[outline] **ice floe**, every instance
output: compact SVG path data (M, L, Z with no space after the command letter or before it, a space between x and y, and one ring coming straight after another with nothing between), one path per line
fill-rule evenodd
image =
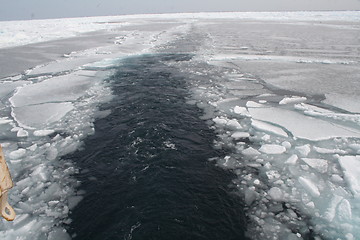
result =
M254 108L249 108L249 113L254 119L259 120L270 122L276 125L281 126L289 131L294 137L311 140L323 140L336 137L360 137L360 131L357 129L349 127L335 123L331 123L327 121L317 118L306 116L297 112L277 107L267 107L265 108L258 107Z

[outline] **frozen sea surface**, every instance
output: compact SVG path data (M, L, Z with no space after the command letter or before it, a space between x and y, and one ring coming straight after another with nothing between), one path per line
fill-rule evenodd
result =
M187 104L202 110L203 115L199 117L217 137L212 142L214 150L225 152L224 156L206 156L210 163L232 173L232 181L223 178L244 205L247 222L247 235L253 239L360 239L360 182L358 178L360 166L360 112L358 79L360 75L359 12L298 12L294 13L218 13L155 15L55 20L58 31L50 31L44 22L1 22L0 40L1 44L0 91L0 139L16 186L10 191L10 201L18 214L16 221L0 225L1 239L62 239L71 238L67 230L74 234L80 229L76 214L85 207L90 198L86 185L105 181L88 172L68 154L88 146L83 142L96 132L96 122L111 116L112 110L100 107L114 100L115 95L111 83L105 80L111 77L117 68L131 57L149 53L164 54L189 54L193 58L179 61L166 58L160 62L170 69L176 69L183 77L182 90L188 93ZM128 229L131 237L141 230L141 222L134 222ZM69 22L74 23L63 36L76 37L59 40L59 32L64 30ZM178 146L171 141L164 141L165 148L173 150ZM127 100L136 99L136 96L127 96ZM167 69L160 76L168 76ZM17 36L20 28L23 36ZM40 40L39 31L44 36Z

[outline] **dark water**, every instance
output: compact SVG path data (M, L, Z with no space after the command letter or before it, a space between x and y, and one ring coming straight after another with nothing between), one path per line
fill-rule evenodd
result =
M102 109L111 109L112 113L106 118L96 121L95 125L96 133L85 141L85 148L71 156L80 169L87 169L76 176L82 183L81 188L86 191L85 198L74 210L71 216L73 221L68 230L76 239L85 239L89 240L100 239L225 239L244 239L244 216L240 199L232 194L228 186L233 176L207 160L212 157L224 156L224 153L213 149L211 145L216 136L200 118L201 112L196 106L185 104L185 98L188 93L186 86L186 78L180 74L176 70L165 65L164 61L187 61L192 57L188 55L170 55L163 54L143 56L127 59L117 72L109 81L116 97Z

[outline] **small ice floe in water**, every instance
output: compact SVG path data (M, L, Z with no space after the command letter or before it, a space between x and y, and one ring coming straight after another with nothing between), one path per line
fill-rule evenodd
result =
M261 152L267 154L281 154L285 152L286 150L286 148L285 147L281 145L271 144L265 144L264 146L263 144L259 150Z
M12 120L8 119L8 117L3 117L5 118L0 118L0 125L7 124L13 122Z
M305 97L300 97L294 96L292 97L286 97L282 99L279 103L281 105L289 104L300 103L305 101L308 99Z
M28 131L25 130L21 128L17 131L17 137L27 137L29 135Z
M248 108L237 106L235 106L233 110L234 112L235 113L239 115L249 117L250 115L247 109Z
M251 155L249 156L254 155L260 155L260 152L257 150L251 147L244 149L242 152L243 155Z
M281 189L277 187L272 187L268 192L269 195L273 200L278 201L282 201L284 196L284 195Z
M10 159L19 159L25 156L26 152L26 149L21 148L19 149L18 149L14 151L12 151L9 155Z
M37 130L33 132L33 135L38 137L42 137L47 136L54 133L56 131L52 130Z
M236 133L235 131L232 135L231 133L231 137L235 139L236 140L250 137L250 134L248 132L244 132L238 131Z
M271 134L280 135L278 136L288 137L288 135L284 130L279 127L273 125L265 122L253 119L251 121L251 126L256 129L259 130L270 133Z

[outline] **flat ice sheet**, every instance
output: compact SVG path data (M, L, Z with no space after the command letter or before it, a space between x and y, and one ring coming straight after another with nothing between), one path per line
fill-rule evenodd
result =
M273 124L282 126L290 132L296 137L311 140L322 140L337 137L360 137L360 133L359 130L343 126L333 123L328 122L314 117L306 116L302 114L297 112L279 108L272 107L270 108L249 108L250 115L257 120L272 122Z
M68 102L63 102L61 103L47 103L29 106L17 107L13 109L13 115L14 119L18 122L20 126L25 128L36 129L40 128L40 129L48 127L49 124L56 122L63 118L66 114L74 108L72 103Z
M75 74L62 76L58 77L54 77L44 81L38 83L30 84L18 89L14 96L10 98L13 107L20 107L30 105L52 102L74 101L84 94L91 84L91 80L90 76L82 75L80 71Z

